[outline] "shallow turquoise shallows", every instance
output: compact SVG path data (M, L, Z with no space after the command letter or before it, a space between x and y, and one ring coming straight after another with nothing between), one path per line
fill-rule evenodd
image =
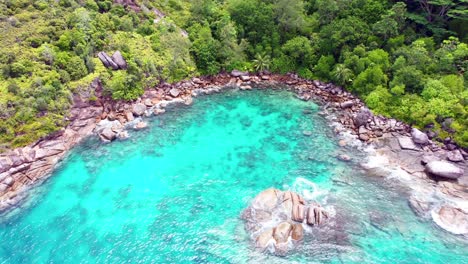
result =
M416 217L408 207L406 194L399 185L383 179L365 175L356 164L364 157L354 149L340 150L329 126L318 114L318 105L298 100L289 92L269 90L255 90L246 92L229 91L219 94L197 98L192 106L181 106L171 109L165 114L151 119L147 130L132 133L132 137L126 141L103 144L94 139L89 139L73 151L69 157L46 183L35 189L29 203L16 214L2 217L0 225L0 263L281 263L285 262L308 263L468 263L468 244L462 239L439 229L429 221ZM255 195L269 187L292 189L315 199L336 212L334 228L324 227L314 230L297 250L287 257L279 257L254 250L240 218L241 212ZM342 150L353 157L354 163L339 162L335 157Z

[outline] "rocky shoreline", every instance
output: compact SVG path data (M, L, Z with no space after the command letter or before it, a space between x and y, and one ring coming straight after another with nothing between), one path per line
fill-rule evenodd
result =
M143 118L164 113L167 107L174 104L191 104L194 97L201 95L215 93L227 88L243 90L271 88L292 90L301 100L312 100L321 104L322 114L328 117L334 125L336 134L347 134L371 147L371 155L382 158L377 163L368 162L362 166L371 174L390 177L395 170L400 170L407 174L407 184L414 192L409 202L415 212L425 217L432 218L438 225L452 233L468 235L468 154L449 138L441 143L430 140L434 136L430 131L422 132L396 120L374 115L368 110L360 99L336 86L320 82L301 79L297 75L251 74L244 72L234 71L229 74L219 74L215 76L196 78L172 84L162 83L157 87L146 91L142 97L132 102L117 102L102 96L102 88L98 78L90 86L95 99L91 101L89 93L75 95L67 126L59 131L28 146L12 150L0 154L0 212L5 212L21 204L27 195L29 187L39 184L49 176L60 161L64 159L68 151L89 135L96 134L105 142L128 138L128 130L146 128ZM337 157L345 161L352 158L345 156ZM347 145L346 140L340 140L340 146Z

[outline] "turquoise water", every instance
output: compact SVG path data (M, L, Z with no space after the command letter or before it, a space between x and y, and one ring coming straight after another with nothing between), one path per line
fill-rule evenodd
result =
M356 163L363 157L353 149L340 150L330 129L318 114L318 107L310 102L301 102L285 91L256 90L247 92L228 92L197 98L192 106L181 106L151 120L147 130L134 132L129 140L105 144L89 139L73 151L69 157L46 183L35 189L29 204L12 216L3 216L0 225L0 263L284 263L468 263L468 244L461 239L444 232L428 221L418 218L411 212L401 187L381 179L364 175L354 163L339 162L335 157L339 150L353 156ZM312 193L318 201L337 213L329 225L314 230L297 250L287 257L279 257L254 251L239 215L257 193L269 187ZM310 188L302 179L313 182L317 188Z

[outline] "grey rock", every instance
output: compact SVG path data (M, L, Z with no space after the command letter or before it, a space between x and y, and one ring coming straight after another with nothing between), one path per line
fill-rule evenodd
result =
M24 163L25 161L24 157L17 155L12 155L11 154L10 159L12 163L12 167L15 167L20 165Z
M402 150L403 149L419 151L421 149L416 146L411 138L407 137L398 137L398 142Z
M6 158L0 158L0 173L2 173L9 170L11 167L11 161L5 157Z
M247 72L243 72L238 70L234 70L231 72L231 76L235 77L246 76L249 74Z
M437 137L437 133L431 130L429 131L426 132L426 133L429 138L432 139L436 137Z
M127 121L130 122L134 120L134 117L132 112L126 112L125 115Z
M456 145L452 144L453 143L450 143L446 144L446 146L447 150L451 151L456 149L457 148Z
M278 224L273 234L273 238L275 239L277 243L283 243L287 242L290 236L292 229L292 225L288 222L283 222L279 224Z
M31 164L23 164L17 167L11 168L9 171L10 175L20 172L24 171L30 168L31 166ZM57 153L53 155L59 154Z
M122 127L121 123L117 120L115 120L111 121L107 119L103 119L97 124L95 130L94 128L94 132L98 134L102 132L103 130L107 128L114 129L121 129Z
M104 66L108 68L113 68L111 69L115 70L119 69L119 67L112 59L107 53L103 52L99 52L98 55L98 57L104 65Z
M468 158L468 153L462 149L459 150L462 155L464 158Z
M453 119L451 118L446 118L441 124L443 129L447 131L448 131L452 130L451 125L453 123Z
M118 65L118 68L123 69L127 69L127 63L120 52L121 51L116 51L112 56L111 58L116 65Z
M346 101L340 104L340 106L342 109L351 108L354 104L355 103L351 100L347 100L349 101Z
M65 150L55 149L49 149L41 148L36 151L36 160L37 160L57 155L63 152Z
M429 139L427 135L416 128L412 128L411 133L412 138L415 143L425 145L429 143Z
M102 140L103 139L105 141L114 141L112 140L116 139L117 133L116 133L110 128L106 128L99 134Z
M374 133L376 137L382 137L383 136L383 132L380 130L374 130Z
M129 131L124 130L117 133L117 139L122 140L128 139L130 136L128 132Z
M369 131L363 126L360 126L358 130L358 133L361 134L365 134Z
M10 187L5 184L1 183L0 184L0 193L4 192L5 191ZM3 206L0 206L0 212L3 211L4 209L2 210Z
M250 76L245 75L241 75L243 76L240 76L240 79L245 82L250 80Z
M153 105L153 104L151 100L151 99L148 98L144 100L144 104L148 107L152 107Z
M141 121L137 123L134 127L134 129L139 130L146 128L148 126L146 122Z
M176 97L180 95L181 91L180 90L176 88L172 88L169 92L172 97Z
M267 248L269 244L273 241L273 233L274 229L268 229L260 234L257 238L256 241L256 247L263 249Z
M193 83L201 85L201 84L205 84L204 83L201 79L197 78L193 78L192 81Z
M0 173L0 182L4 181L9 175L9 173L7 172L3 172L5 173Z
M8 177L2 182L5 184L9 186L12 186L14 182L14 179L12 177Z
M463 176L457 179L458 184L463 186L468 187L468 174L467 176Z
M145 113L146 109L146 106L144 104L140 103L133 105L132 110L133 114L136 116L141 116Z
M421 164L425 165L430 162L433 161L437 161L440 159L433 155L424 155L421 160Z
M435 221L439 226L448 231L455 234L464 234L464 235L468 234L468 212L465 211L459 208L457 208L450 206L446 205L437 210L434 212L433 217Z
M425 168L427 173L437 176L450 179L455 179L459 178L463 176L464 170L456 166L455 165L445 161L431 161L427 163Z
M368 123L369 118L373 115L372 114L368 109L362 109L355 117L353 121L354 121L355 127L357 127L357 128Z
M449 161L456 162L460 162L464 161L464 157L462 155L459 150L454 150L447 152L447 158Z
M153 111L154 115L159 115L165 113L165 109L157 108L156 107Z
M369 138L368 134L360 134L359 137L360 140L364 141L368 141L369 139Z
M420 199L422 198L415 195L412 195L409 200L409 204L411 209L418 215L422 217L427 217L428 215L428 213L431 209L433 205L431 202L425 199Z

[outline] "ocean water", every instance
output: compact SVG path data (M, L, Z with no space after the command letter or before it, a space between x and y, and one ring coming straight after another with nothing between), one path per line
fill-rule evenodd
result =
M390 181L365 175L356 165L366 157L353 148L344 149L337 146L337 140L324 119L318 115L318 106L311 102L299 101L290 92L270 90L255 90L244 92L228 91L218 94L196 98L192 106L180 106L170 109L163 115L150 118L148 129L132 133L129 140L103 144L92 138L77 147L48 181L34 189L29 202L15 214L0 217L0 263L446 263L468 263L468 245L465 241L438 228L430 221L416 217L408 206L404 188ZM260 252L254 249L240 217L242 211L256 194L269 187L294 190L324 205L334 215L329 225L312 229L302 244L288 256L282 257ZM353 157L353 163L340 162L336 157L338 153L345 153Z

